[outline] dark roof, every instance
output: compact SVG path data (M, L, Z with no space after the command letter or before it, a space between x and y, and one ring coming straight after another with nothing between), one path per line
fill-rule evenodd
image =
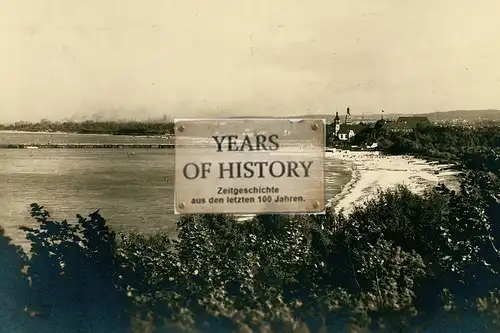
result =
M397 120L398 123L413 123L411 124L420 123L430 123L428 117L422 116L412 116L408 117L399 117Z
M351 128L351 126L344 124L340 124L340 128L339 129L338 134L345 134L349 133L349 132Z
M358 124L352 125L353 130L355 134L357 134L365 130L370 127L370 124L364 123L360 123Z
M387 129L392 130L412 130L416 128L419 123L418 122L414 123L410 122L411 123L399 122L390 122L392 123L387 123L383 126Z
M409 124L401 122L388 122L384 124L384 127L388 129L400 129L411 128L413 124L411 123Z
M372 124L374 125L369 127L373 128L378 128L376 129L383 127L388 123L390 123L384 119L380 119L378 120L374 123Z
M385 128L392 130L403 130L414 129L417 125L422 124L430 124L429 118L425 117L399 117L396 122L391 122L387 121L384 125Z
M354 133L355 134L357 134L369 127L369 124L363 124L359 123L361 124L354 124L350 125L346 124L341 124L339 130L338 134L348 134L351 129Z

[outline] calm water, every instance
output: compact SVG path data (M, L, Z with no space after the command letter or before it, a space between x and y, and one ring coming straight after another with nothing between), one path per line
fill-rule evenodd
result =
M79 134L65 133L36 133L14 132L10 132L0 131L0 144L30 144L65 143L106 144L137 143L152 144L169 143L169 140L159 137L134 137L130 136L108 135Z
M34 202L44 205L51 213L53 217L73 220L77 212L85 216L99 208L101 212L115 230L135 230L148 232L160 229L174 233L176 217L173 213L174 150L165 149L14 149L0 149L0 223L16 242L23 242L24 234L17 228L22 225L35 225L29 215L29 205ZM141 138L97 135L10 133L0 132L0 143L43 143L50 139L54 142L93 143L128 143L141 142L161 143L167 140L159 138ZM326 165L327 199L337 194L348 179L349 174L344 166L338 160L327 160Z

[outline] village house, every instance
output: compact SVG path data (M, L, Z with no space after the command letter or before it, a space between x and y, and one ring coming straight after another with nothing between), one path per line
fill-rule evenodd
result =
M362 123L354 124L352 122L352 116L350 112L350 108L348 106L345 118L343 123L340 122L340 118L337 111L335 118L333 120L332 124L334 128L333 134L336 139L343 141L349 141L357 134L366 129L368 125Z
M431 124L430 120L425 116L405 116L399 117L396 121L381 119L374 123L369 124L367 123L361 123L353 124L351 112L350 108L348 107L345 117L342 123L337 111L331 123L333 127L333 139L347 142L351 141L356 135L368 129L374 137L377 128L384 128L392 132L411 132L419 125L424 125Z
M408 117L400 117L395 121L386 121L384 125L389 131L396 132L411 132L419 125L426 125L430 124L428 117L422 116L410 116Z

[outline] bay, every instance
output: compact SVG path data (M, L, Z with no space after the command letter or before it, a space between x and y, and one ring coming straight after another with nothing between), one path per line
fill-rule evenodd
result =
M25 244L24 233L19 230L19 226L36 226L36 222L29 217L29 205L35 202L42 205L49 210L53 218L74 220L77 213L86 215L98 209L115 231L126 231L153 232L161 230L175 235L177 216L173 214L174 149L129 149L0 149L0 225L16 243ZM168 143L168 139L105 135L91 135L56 133L22 133L0 132L0 143L19 144L44 143L50 140L55 143L153 143ZM341 191L342 186L349 180L350 172L340 160L327 159L325 164L326 198L332 198Z

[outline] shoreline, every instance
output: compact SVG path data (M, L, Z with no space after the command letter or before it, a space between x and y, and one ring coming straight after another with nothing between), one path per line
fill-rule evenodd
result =
M340 202L346 198L354 189L356 185L361 179L361 173L354 164L355 163L343 161L346 165L346 168L350 174L349 177L349 181L344 184L341 188L339 193L332 198L327 200L326 207L328 208L332 207L336 210Z
M53 132L45 131L33 131L11 130L0 130L0 133L11 134L29 134L52 135L74 135L97 136L121 136L130 137L151 138L164 137L165 135L164 133L154 134L134 134L112 133L92 133L70 132L65 132L57 131Z
M142 144L138 143L131 143L121 144L117 143L99 144L79 144L65 143L61 144L57 143L50 143L46 144L0 144L0 149L120 149L124 148L133 149L150 149L157 148L161 149L166 148L174 149L175 145L172 143L159 143L155 144L145 143Z
M333 207L336 212L342 211L348 215L356 206L361 205L376 195L379 190L387 190L393 188L399 184L406 185L413 193L422 193L425 189L436 186L441 182L453 189L458 189L457 175L460 171L452 171L454 166L450 164L443 164L433 163L416 157L397 155L385 155L378 152L354 151L336 151L327 155L331 158L336 158L348 164L352 171L351 178L342 188L340 193L328 201L327 206Z
M53 132L45 131L33 131L13 130L0 130L0 133L13 134L40 134L44 135L47 134L54 135L52 134L61 135L73 134L84 135L111 135L113 134L99 133L87 133L69 132L65 132L57 131Z

